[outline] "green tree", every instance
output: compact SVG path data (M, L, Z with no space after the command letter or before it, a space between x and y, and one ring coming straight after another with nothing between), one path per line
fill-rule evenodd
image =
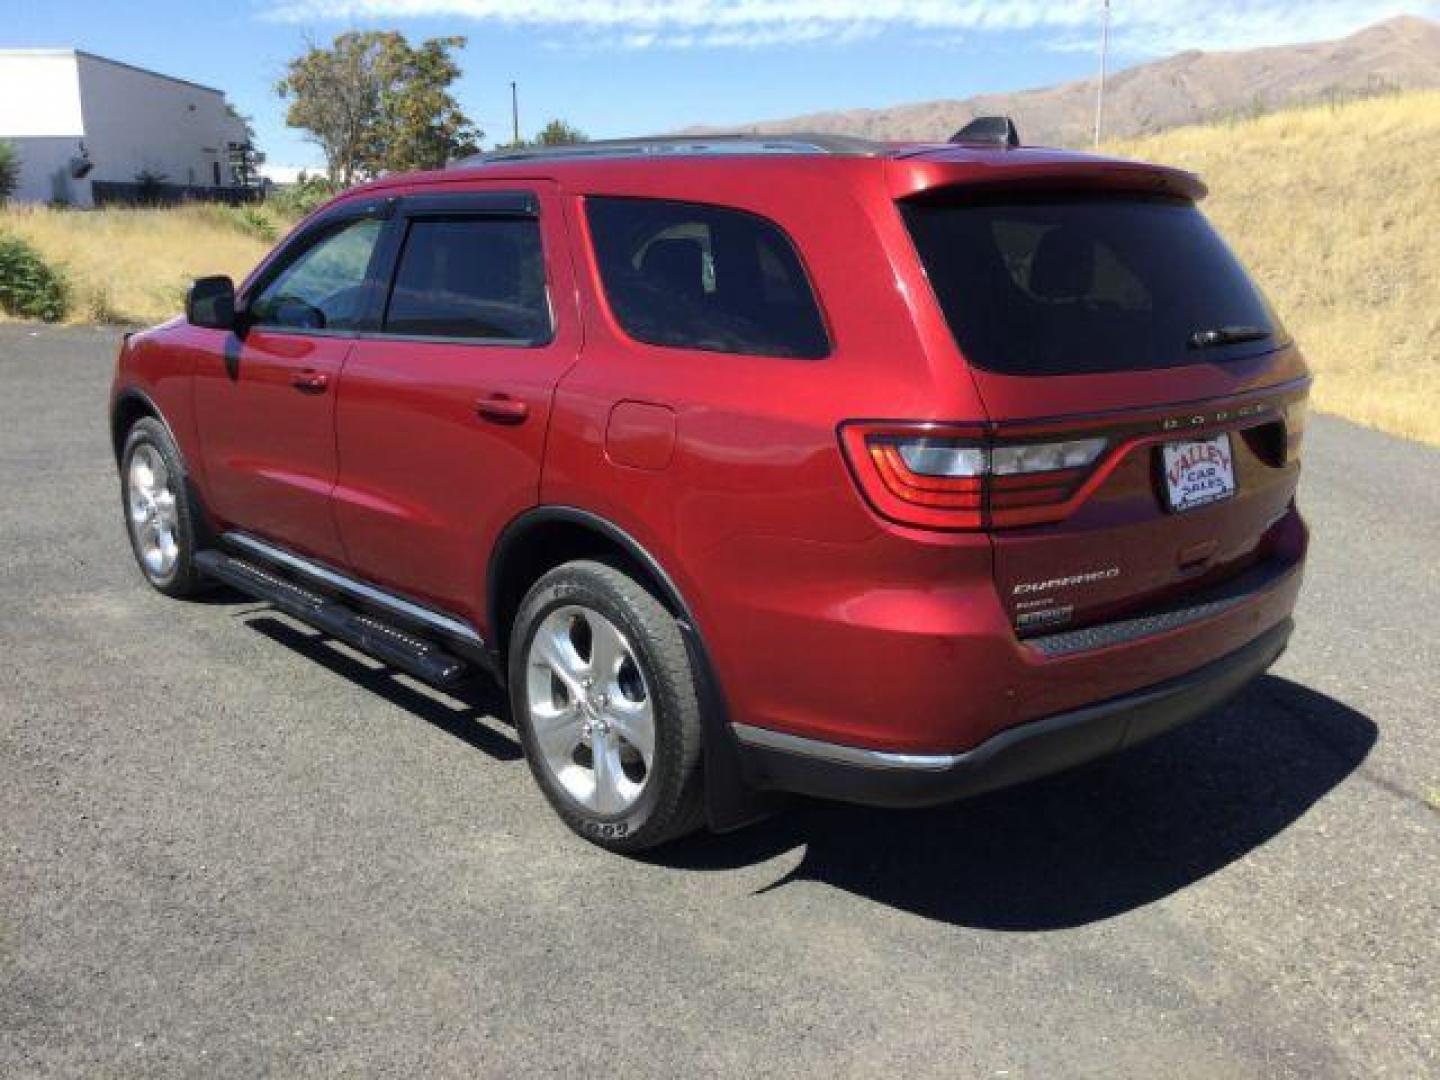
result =
M329 50L311 44L306 53L290 62L286 75L275 87L281 98L291 101L286 116L287 125L305 130L325 156L330 180L348 185L360 176L373 155L373 143L379 110L379 90L376 70L379 35L350 33L337 37Z
M448 89L462 73L452 54L465 46L465 37L450 37L427 40L411 49L400 34L394 34L382 54L381 128L381 168L393 171L441 168L451 159L475 153L483 133L467 118Z
M341 33L328 49L312 45L305 54L289 62L286 77L277 84L277 93L290 102L286 118L288 125L305 130L325 155L331 181L344 185L388 171L442 167L449 159L474 152L481 133L465 115L448 89L461 73L452 54L465 46L464 37L431 38L413 49L402 33L373 31Z
M0 141L0 205L4 204L14 192L19 182L20 161L18 152L12 143Z
M517 142L513 141L498 143L493 148L498 151L519 150L540 147L570 145L588 141L588 136L577 128L562 119L551 119L534 139L524 138Z
M338 187L326 177L318 174L309 176L302 170L293 184L278 186L268 197L267 204L285 218L298 219L308 215L336 194Z
M549 121L536 137L535 144L542 146L557 146L588 142L588 136L582 131L562 119L557 118Z

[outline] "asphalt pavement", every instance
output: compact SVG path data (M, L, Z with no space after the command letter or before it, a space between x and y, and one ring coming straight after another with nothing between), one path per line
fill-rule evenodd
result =
M0 325L0 1076L604 1076L1415 1077L1440 1075L1440 452L1327 417L1312 417L1301 498L1315 533L1309 576L1289 654L1230 706L1155 743L1059 777L937 810L902 814L799 801L782 817L729 836L698 836L645 861L625 861L572 838L536 791L494 691L479 685L458 698L430 691L233 594L177 604L143 585L125 541L104 413L116 332Z

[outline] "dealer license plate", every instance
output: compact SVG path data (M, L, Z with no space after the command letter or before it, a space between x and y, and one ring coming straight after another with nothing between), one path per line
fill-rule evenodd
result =
M1162 446L1162 460L1168 505L1173 512L1187 511L1230 498L1236 489L1230 438L1227 432L1207 439L1169 443Z

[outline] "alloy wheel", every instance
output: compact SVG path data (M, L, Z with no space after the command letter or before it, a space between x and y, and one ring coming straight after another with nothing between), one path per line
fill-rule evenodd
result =
M127 501L130 525L137 552L143 565L155 577L164 578L173 571L179 558L179 516L175 480L159 451L150 443L140 443L131 457L127 480Z
M655 750L654 707L643 665L627 638L611 620L591 608L568 604L549 613L538 626L529 645L526 664L527 700L532 731L544 767L571 798L585 809L604 816L625 813L641 797L651 772Z

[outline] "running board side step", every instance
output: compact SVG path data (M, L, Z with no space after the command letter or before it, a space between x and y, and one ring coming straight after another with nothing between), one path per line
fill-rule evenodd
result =
M306 589L270 570L216 550L205 550L196 554L195 561L201 572L248 595L271 604L280 611L391 666L440 688L453 686L470 674L468 663L433 644L369 614L362 613L337 600Z

